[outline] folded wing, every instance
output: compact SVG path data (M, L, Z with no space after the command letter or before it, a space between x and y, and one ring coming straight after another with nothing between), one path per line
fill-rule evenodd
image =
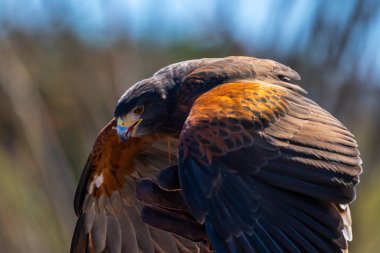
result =
M260 81L248 80L223 84L201 95L194 103L181 133L179 151L179 175L184 198L191 212L199 222L204 223L213 246L218 253L228 252L340 252L347 249L347 241L352 240L350 215L348 204L355 199L355 186L361 171L359 154L356 143L352 135L341 123L315 103L291 88Z
M197 252L197 244L167 232L152 228L144 224L141 218L141 205L135 200L135 185L138 179L144 177L155 178L160 168L169 166L169 161L166 143L160 136L155 135L133 138L127 143L120 142L115 129L115 120L112 120L101 132L96 140L92 151L88 159L83 172L75 195L74 206L78 219L73 237L71 249L71 253L96 252L126 252L130 253L167 252ZM177 150L174 145L171 150Z

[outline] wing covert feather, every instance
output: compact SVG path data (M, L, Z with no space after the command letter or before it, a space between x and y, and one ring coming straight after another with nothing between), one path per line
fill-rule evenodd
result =
M350 132L336 119L312 101L306 98L296 91L282 86L261 81L242 80L237 82L223 84L203 94L195 101L181 133L179 147L179 174L184 197L189 209L198 221L204 223L216 252L279 252L288 250L294 252L340 252L347 248L347 241L352 239L348 205L355 197L354 187L358 181L358 176L361 172L360 160L356 142ZM346 206L344 211L339 205Z

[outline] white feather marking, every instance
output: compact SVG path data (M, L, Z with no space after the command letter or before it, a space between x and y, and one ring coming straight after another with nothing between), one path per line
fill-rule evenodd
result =
M100 176L95 176L94 180L96 188L100 188L100 187L103 183L104 181L103 174L98 175Z
M166 93L165 89L160 89L162 99L164 99L164 101L167 97L167 91Z
M89 188L88 193L91 194L94 192L94 188L96 187L97 188L101 188L99 187L103 184L104 180L103 174L101 174L99 175L94 177L90 184L89 183Z
M345 239L348 241L352 241L353 238L352 233L352 228L350 226L346 226L342 231Z

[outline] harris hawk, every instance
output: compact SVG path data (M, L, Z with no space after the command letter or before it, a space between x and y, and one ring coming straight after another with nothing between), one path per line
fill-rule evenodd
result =
M158 135L147 135L140 138L132 138L126 143L119 141L116 130L116 119L112 119L99 134L83 170L74 198L74 209L78 217L71 244L71 253L96 253L100 252L115 253L156 253L184 253L197 252L199 247L196 243L167 232L144 225L140 215L142 206L135 198L136 181L142 178L155 178L161 168L169 165L168 150L176 151L176 142L170 142L171 146L167 148L166 143L166 137ZM170 153L172 162L176 162L174 153Z
M73 237L72 252L181 252L199 252L199 245L186 239L211 241L212 248L216 253L243 252L347 252L347 241L352 240L350 209L348 205L355 199L355 187L362 169L356 142L352 134L340 122L314 102L305 97L305 90L292 82L301 79L295 71L275 61L255 58L254 57L233 57L192 60L169 65L129 88L119 100L115 110L115 118L100 134L83 172L75 197L75 209L79 218ZM177 155L176 166L168 167L167 155L162 144L168 137L179 145L171 148ZM162 230L157 230L144 224L143 221ZM137 195L141 203L136 201L136 184L138 180ZM151 180L139 180L147 176ZM155 177L161 171L156 181Z

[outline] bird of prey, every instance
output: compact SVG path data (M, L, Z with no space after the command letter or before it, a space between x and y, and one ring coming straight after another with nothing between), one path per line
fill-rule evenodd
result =
M163 167L168 166L168 155L163 136L155 135L147 135L140 138L132 138L126 143L119 141L116 131L116 120L112 119L104 128L98 136L82 173L74 199L74 208L78 218L72 241L71 253L81 253L85 252L94 253L103 252L112 253L116 252L131 253L142 253L166 252L183 253L196 252L199 248L197 244L178 236L145 225L140 216L141 205L135 199L135 184L138 179L148 177L155 178L159 170ZM177 149L175 141L171 146L173 152ZM173 154L172 162L175 162L175 154Z
M82 248L94 252L199 252L198 245L184 238L199 240L204 238L211 243L210 248L217 253L242 252L348 252L347 241L352 240L350 209L348 205L355 199L355 188L362 170L357 144L352 134L339 121L313 101L305 97L306 92L294 82L300 79L299 75L288 67L272 60L233 56L224 58L211 58L186 61L170 65L158 71L151 77L136 83L123 94L116 107L114 119L99 135L81 178L75 198L75 210L79 217L73 239L72 252L82 252ZM162 143L170 137L176 144L171 149L177 156L172 168L167 169L168 158ZM154 180L142 184L137 193L144 207L135 200L135 183L145 176ZM165 177L175 178L175 188L164 184ZM151 225L164 230L157 230L142 223L142 219ZM163 169L161 173L155 184L154 177Z

